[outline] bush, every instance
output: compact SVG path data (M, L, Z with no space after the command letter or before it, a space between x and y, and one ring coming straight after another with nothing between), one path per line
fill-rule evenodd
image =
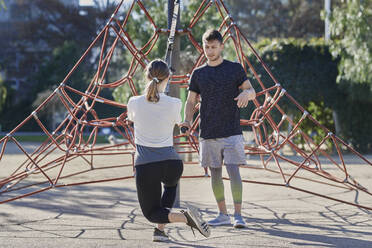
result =
M343 81L340 83L336 83L336 79L338 75L338 66L339 60L333 59L326 44L320 39L315 39L308 42L303 40L293 39L269 40L265 39L254 45L258 50L258 52L283 87L302 106L321 124L331 131L335 133L334 123L331 112L336 111L339 117L340 126L341 130L337 135L344 139L356 149L361 152L371 152L372 146L372 129L370 128L372 121L372 97L370 92L368 83L362 84L357 84ZM302 130L309 135L318 143L321 141L326 134L322 129L314 125L311 121L306 119L301 126ZM274 85L274 84L257 60L251 55L250 60L254 67L257 71L266 88ZM280 101L281 107L288 113L294 115L295 120L301 118L302 113L292 104L288 100ZM258 82L252 77L250 78L256 89L260 89ZM243 118L249 118L247 110L241 114ZM276 119L280 118L277 113L273 113L273 118ZM304 140L298 139L296 141L300 143ZM331 148L331 143L328 143L328 148Z
M322 125L329 129L331 132L335 132L334 122L332 116L332 110L342 110L337 108L344 100L345 94L336 82L338 61L333 59L326 44L320 39L311 40L310 42L298 39L266 40L261 41L255 45L264 61L284 89ZM305 119L301 126L302 131L311 136L316 143L321 142L328 133L308 119ZM287 114L291 115L295 121L299 121L303 113L287 98L283 97L279 104ZM250 60L253 66L257 71L265 87L272 87L274 83L256 58L251 55ZM282 117L279 111L273 111L272 114L273 119L278 120ZM253 77L250 78L256 89L261 88L256 79ZM297 143L304 143L303 139L297 138L293 141ZM332 148L331 142L327 142L328 149ZM361 139L351 139L354 140L361 144ZM343 131L348 128L343 124ZM352 135L357 135L354 131Z

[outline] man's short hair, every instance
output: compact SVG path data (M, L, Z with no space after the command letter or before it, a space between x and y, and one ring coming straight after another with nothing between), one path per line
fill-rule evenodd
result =
M223 43L223 39L221 34L218 30L210 29L208 30L203 34L202 39L203 42L207 42L217 40L221 43Z

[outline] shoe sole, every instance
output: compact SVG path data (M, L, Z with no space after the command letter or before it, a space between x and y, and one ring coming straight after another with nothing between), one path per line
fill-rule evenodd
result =
M199 232L204 236L208 238L210 235L210 230L207 226L207 230L204 230L202 226L202 223L200 223L200 221L197 215L196 214L196 210L194 208L190 207L189 206L188 211L189 215L196 225ZM207 225L209 225L205 222L202 222L205 223Z
M208 225L213 226L228 225L232 224L231 223L231 221L224 221L226 222L213 223L209 223L208 221Z
M234 224L233 227L236 228L240 228L238 229L244 228L247 226L243 224Z
M162 242L169 241L169 238L165 237L153 237L153 242Z

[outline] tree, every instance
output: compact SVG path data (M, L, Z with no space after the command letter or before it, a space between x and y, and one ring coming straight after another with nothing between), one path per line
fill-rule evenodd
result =
M25 86L21 89L32 89L34 80L30 80L39 69L43 62L52 57L52 52L54 48L63 46L65 41L74 41L81 56L85 50L90 44L105 24L115 8L115 0L110 0L106 1L107 3L96 8L90 7L83 13L79 7L72 5L64 5L62 1L56 0L45 1L41 0L34 1L18 1L12 4L9 8L17 8L21 11L17 15L23 15L18 19L11 21L11 28L2 30L0 42L0 65L7 70L7 78L3 79L7 82L11 78L24 82ZM86 59L91 61L92 68L96 63L98 54L90 53ZM77 61L71 60L62 67L67 67ZM21 98L29 92L23 92L17 97Z
M46 90L54 90L67 74L73 65L73 62L76 62L81 57L79 46L73 41L65 41L62 46L58 47L54 49L50 58L45 58L42 64L40 65L39 70L32 79L36 82L32 90L31 96L35 97L37 94ZM85 90L87 86L88 73L90 64L84 61L79 65L81 68L75 71L70 77L68 85L75 88L79 90Z
M55 130L59 121L60 123L66 115L67 114L67 110L65 107L58 98L57 96L53 96L55 97L51 98L38 115L38 117L46 118L46 122L51 125L49 125L51 130ZM51 89L47 89L37 94L36 98L32 104L32 106L34 109L41 105L53 92L53 90Z
M290 37L301 38L322 37L324 32L324 24L320 17L320 13L323 8L323 1L303 0L289 0L285 1L281 0L225 0L232 13L233 18L238 22L238 24L249 39L256 41L262 38L288 38Z
M0 32L0 67L5 69L7 73L4 82L7 86L13 81L21 85L16 91L8 86L8 97L5 109L0 118L4 128L10 129L25 118L32 111L31 107L37 93L51 89L60 83L90 44L105 24L116 6L116 1L108 0L97 8L93 6L87 7L83 10L77 7L62 4L62 1L54 0L47 1L39 0L32 1L14 1L9 9L19 7L20 12L15 13L21 17L10 23L11 27L3 27ZM87 71L92 72L97 65L97 54L93 52L88 54L80 67ZM82 78L76 77L73 81L73 86L85 90L86 86L82 86L81 82L87 83L88 74L84 74ZM60 52L52 51L57 48Z
M131 38L138 48L142 47L150 38L153 34L153 30L149 21L137 4L136 4L125 28ZM192 34L200 44L202 35L206 29L212 27L217 28L222 21L215 7L213 6L208 9L204 15L199 21L197 25L192 28ZM142 1L147 10L150 14L158 28L167 28L167 11L166 13L167 0L154 1L146 0ZM181 39L180 55L181 59L181 73L186 73L191 69L199 54L188 39L184 35ZM193 16L200 5L202 1L190 1L186 3L183 2L180 20L181 20L180 29L187 27ZM151 60L157 58L164 58L166 51L168 34L162 34L151 52L148 57ZM124 85L115 89L113 95L115 100L124 103L126 103L131 94L129 87ZM141 93L144 88L142 75L137 75L136 73L134 80L136 87L139 91ZM126 58L128 64L132 57L130 53Z
M65 40L75 41L85 49L95 37L97 32L101 30L114 10L115 6L113 0L108 2L105 9L102 5L98 8L90 7L84 14L79 7L64 4L59 0L51 0L47 1L41 0L36 0L31 2L29 8L35 9L42 14L39 15L35 18L31 18L29 22L19 24L17 28L20 33L20 41L31 43L34 45L43 45L51 49L62 45Z
M347 81L351 83L363 84L367 84L372 92L372 7L372 0L344 0L342 4L334 8L331 15L330 24L330 29L332 37L332 41L330 45L333 56L340 58L339 69L338 82Z
M334 132L334 124L332 118L332 110L336 110L339 115L340 127L340 133L336 135L341 137L356 149L361 152L370 152L372 147L372 129L370 128L372 121L372 115L370 110L372 107L372 95L367 84L352 84L345 81L337 83L339 58L333 58L328 45L324 44L324 40L318 39L307 42L295 39L275 40L266 39L261 41L254 45L263 59L267 64L285 90L318 121L332 132ZM315 141L319 142L326 134L323 130L315 126L309 121L306 118L301 127L308 135L312 136ZM272 81L256 59L250 55L250 60L257 71L266 87L274 85ZM285 100L285 98L279 101L279 104L287 114L292 115L295 120L298 120L302 115L293 104ZM248 109L244 109L242 114L245 119L249 118ZM254 78L250 78L255 88L259 87L257 82ZM280 120L281 116L276 116L277 112L273 112L273 117L276 121Z
M150 29L151 25L148 19L137 5L135 5L128 22L126 29L131 37L139 47L145 44L149 39L153 33L153 29ZM201 36L206 29L212 27L217 28L219 24L223 21L219 15L216 8L212 5L206 12L203 17L199 20L198 24L191 30L194 37L201 43ZM165 8L167 5L167 0L154 1L146 0L142 1L148 12L149 12L155 23L160 28L167 28L167 9ZM190 1L184 4L182 0L182 8L180 20L181 23L179 28L186 28L202 1ZM154 48L150 54L149 59L160 58L164 58L166 50L168 34L164 35L161 35ZM186 37L182 38L181 47L181 52L188 52L195 56L197 55L196 51L192 46L191 41L190 43Z
M3 80L1 74L0 75L0 113L2 112L3 108L4 105L7 97L7 89L3 83Z
M310 101L317 102L325 101L327 107L333 107L337 99L338 92L336 83L337 69L337 60L333 59L327 47L322 39L314 39L309 42L299 39L276 39L272 40L266 39L254 44L264 61L268 64L271 70L282 86L302 105L306 106ZM266 72L264 72L264 68L257 63L259 63L252 54L250 57L262 78L262 81L267 84L265 87L269 87L274 84Z
M24 119L30 112L41 104L53 91L63 79L71 68L71 61L77 61L81 54L77 45L73 42L66 41L62 46L54 49L51 58L47 57L44 60L39 66L38 72L30 77L31 81L35 82L33 86L29 91L25 97L18 102L11 104L8 99L6 103L6 107L0 116L1 123L4 129L11 129L18 123ZM57 101L57 97L54 97L48 105L47 104L41 116L45 119L46 124L54 118L48 118L50 115L60 111L65 106L59 101ZM73 73L70 79L71 86L81 90L86 88L86 79L88 75L87 70L82 69L77 71L77 73ZM82 67L87 68L87 63L82 63ZM15 97L13 91L12 93L13 97ZM54 107L59 104L59 107Z
M5 6L4 0L0 0L0 11L2 9L6 9L6 4Z
M319 122L334 133L334 125L332 119L332 111L342 99L343 95L340 91L336 82L337 72L337 60L333 59L327 47L322 39L316 39L309 42L297 39L278 39L272 40L266 39L254 44L261 56L276 78L287 92ZM312 122L306 119L301 126L302 130L313 138L317 142L319 142L327 135L322 129L312 124ZM302 115L301 111L287 98L283 97L279 102L280 107L289 115L296 120L300 119ZM250 60L260 77L266 88L273 86L274 83L264 69L252 54ZM278 124L282 117L278 111L272 111L272 116ZM256 89L260 88L256 79L251 76L251 82ZM242 114L245 119L250 118L245 109ZM301 139L296 142L303 142Z

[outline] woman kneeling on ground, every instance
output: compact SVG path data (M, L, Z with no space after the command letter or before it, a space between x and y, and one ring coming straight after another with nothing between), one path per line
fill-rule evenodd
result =
M175 125L181 123L181 110L182 104L180 99L171 97L164 94L170 75L168 67L166 63L159 58L150 62L145 71L146 76L149 81L147 85L145 95L135 96L131 97L128 102L128 120L134 123L134 129L136 149L135 157L136 183L138 198L141 209L145 217L151 222L159 224L154 230L153 241L166 241L170 239L163 231L166 223L182 222L197 230L206 237L210 236L210 230L208 224L202 220L198 210L194 208L189 208L185 211L181 210L181 213L170 212L175 200L177 185L183 171L183 163L173 145L173 130ZM162 183L164 188L162 193Z

